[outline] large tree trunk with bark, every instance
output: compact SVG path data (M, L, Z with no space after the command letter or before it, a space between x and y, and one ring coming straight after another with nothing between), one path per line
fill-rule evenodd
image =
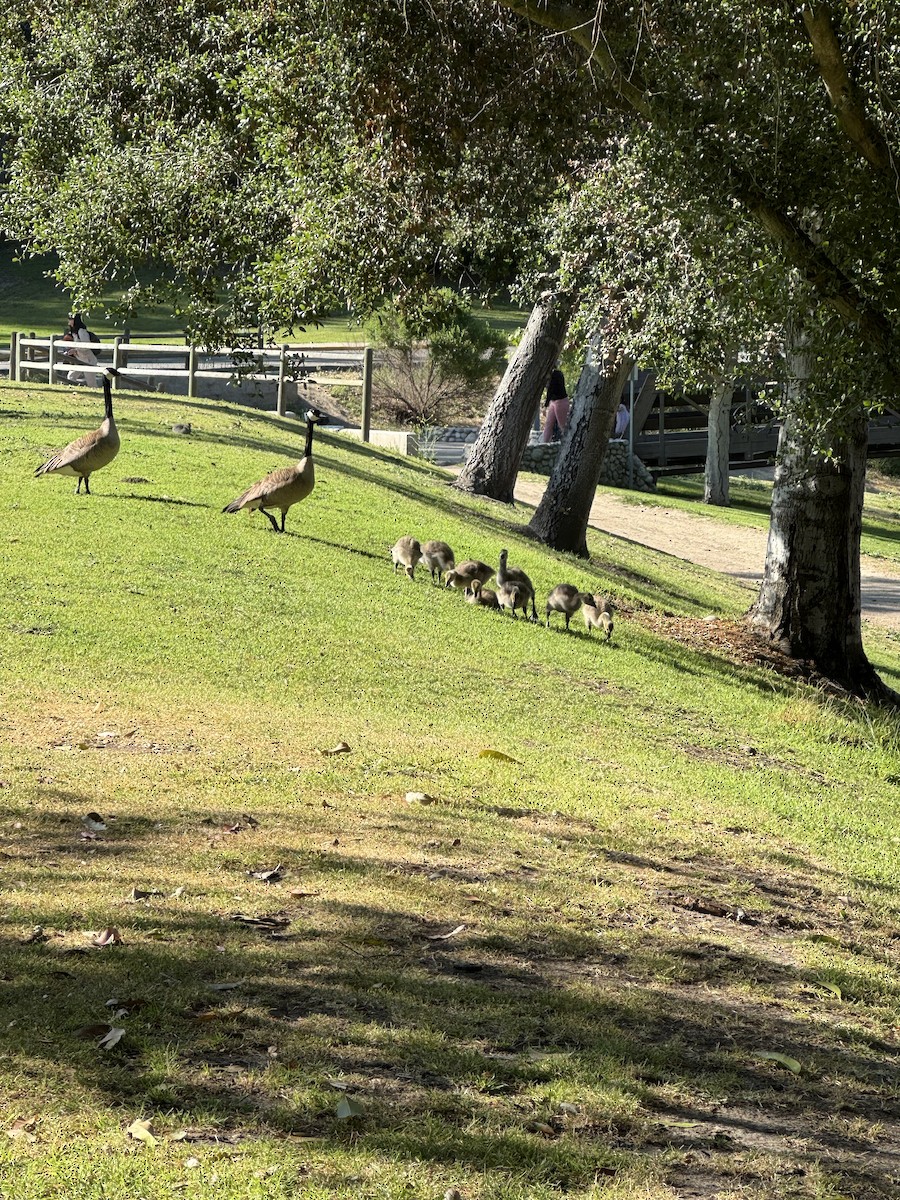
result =
M781 431L775 477L765 571L758 599L750 612L751 624L791 657L808 660L818 673L856 695L883 701L899 699L882 682L865 655L862 644L860 578L860 538L865 476L868 420L862 410L853 417L847 433L828 460L815 450L811 433L797 417L788 414Z
M613 427L617 405L633 362L623 357L606 361L592 348L589 352L579 379L556 465L546 490L528 528L540 540L555 549L587 557L586 531L604 454Z
M730 439L730 426L733 386L732 380L718 380L712 390L708 422L708 441L705 468L704 503L725 507L730 505L729 491Z
M510 362L486 415L481 431L468 460L454 484L459 489L512 504L514 487L523 452L527 443L532 420L550 373L557 361L563 344L574 304L573 298L566 293L552 292L542 296L533 309L520 344Z

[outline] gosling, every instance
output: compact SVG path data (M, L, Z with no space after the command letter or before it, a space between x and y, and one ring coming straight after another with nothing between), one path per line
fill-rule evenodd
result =
M552 612L560 612L564 614L565 628L568 632L571 617L583 604L583 595L574 585L563 583L554 588L548 596L546 604L546 627L550 628L550 616Z
M113 368L109 368L102 374L105 414L104 419L98 428L74 440L34 471L36 477L48 474L59 474L79 477L75 494L80 494L83 481L86 494L90 494L89 477L95 471L111 463L119 452L120 440L113 414L111 379L119 373Z
M534 603L533 591L529 590L524 584L510 579L498 586L497 597L500 608L509 610L513 618L517 619L517 609L521 607L524 617L528 620L528 602Z
M455 568L455 559L454 552L448 544L442 541L430 540L422 545L421 554L422 561L431 574L432 583L440 583L442 574Z
M495 569L478 560L467 560L455 566L447 573L445 584L446 588L453 588L462 590L470 587L476 579L483 585L495 574Z
M485 607L489 609L498 610L500 606L496 592L490 589L485 589L479 579L475 579L465 591L465 598L467 602L473 605Z
M611 639L614 626L613 617L614 607L611 601L599 594L583 593L581 597L582 603L582 612L589 636L594 628L602 629L605 633L607 642Z
M538 621L535 600L535 592L533 584L525 572L518 568L508 568L507 563L508 553L506 549L500 551L500 564L497 571L498 595L503 605L501 593L503 586L508 583L515 583L528 594L526 599L530 599L532 611L531 620ZM512 613L515 615L515 608Z
M409 536L404 536L399 539L391 549L391 554L394 573L401 565L409 578L414 580L415 567L422 557L422 549L418 540Z

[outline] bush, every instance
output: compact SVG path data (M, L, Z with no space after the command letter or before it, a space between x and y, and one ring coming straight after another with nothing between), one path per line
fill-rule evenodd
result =
M475 316L467 302L449 288L439 288L401 304L389 304L377 312L367 325L368 336L378 351L378 364L373 375L373 410L393 421L420 426L443 425L480 418L506 362L507 340L485 321Z

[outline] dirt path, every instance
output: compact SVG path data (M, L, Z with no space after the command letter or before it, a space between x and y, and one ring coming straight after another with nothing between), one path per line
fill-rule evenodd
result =
M725 574L754 590L762 577L766 549L767 531L735 525L669 508L625 502L605 492L597 495L591 509L590 524L599 529ZM900 570L895 572L881 560L862 557L862 605L864 618L880 626L900 631ZM525 503L536 505L544 492L541 484L519 481L514 496Z

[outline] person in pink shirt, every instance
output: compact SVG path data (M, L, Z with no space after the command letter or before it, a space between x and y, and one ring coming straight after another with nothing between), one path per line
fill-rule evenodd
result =
M541 442L546 443L560 439L567 423L569 412L569 404L563 372L557 368L551 372L545 403L545 419Z

